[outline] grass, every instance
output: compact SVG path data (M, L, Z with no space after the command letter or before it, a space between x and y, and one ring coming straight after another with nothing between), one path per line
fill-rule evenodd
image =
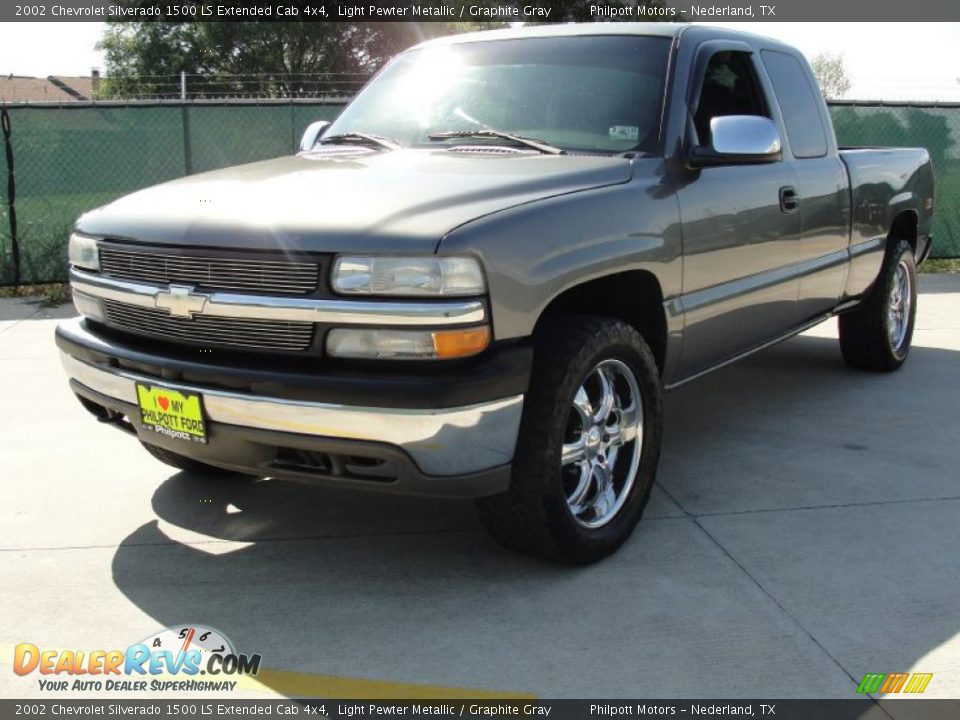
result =
M918 269L919 273L942 273L955 274L960 273L960 259L928 259L920 265Z
M52 283L48 284L34 284L11 287L0 287L0 298L30 298L40 296L42 307L56 307L71 301L70 286L66 283Z

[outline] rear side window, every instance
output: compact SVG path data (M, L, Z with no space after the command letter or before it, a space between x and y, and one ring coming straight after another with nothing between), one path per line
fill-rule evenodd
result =
M827 149L826 133L820 111L820 101L811 84L808 74L796 58L791 55L775 51L761 51L763 63L772 81L777 100L782 112L791 148L795 158L814 158L826 155Z

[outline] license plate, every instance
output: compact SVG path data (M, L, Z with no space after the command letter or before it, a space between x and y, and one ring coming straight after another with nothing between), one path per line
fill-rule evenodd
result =
M207 443L201 396L197 394L184 393L159 386L149 386L137 383L136 388L143 425L147 428L168 437L202 443Z

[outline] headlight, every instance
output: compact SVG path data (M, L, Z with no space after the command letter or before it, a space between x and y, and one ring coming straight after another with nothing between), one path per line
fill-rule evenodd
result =
M75 307L80 315L90 318L97 321L104 321L104 317L102 305L99 299L74 290L72 293L72 299Z
M439 297L481 295L486 289L483 273L478 261L469 257L393 257L371 256L341 256L336 260L332 275L332 283L334 291L345 294L404 296L428 296Z
M327 351L330 356L346 358L424 360L437 359L449 359L474 355L484 350L490 343L490 332L487 326L454 330L434 331L415 331L372 329L333 329L328 334L326 342Z
M100 269L99 256L96 239L91 237L71 233L69 240L68 253L69 261L73 266L96 271Z

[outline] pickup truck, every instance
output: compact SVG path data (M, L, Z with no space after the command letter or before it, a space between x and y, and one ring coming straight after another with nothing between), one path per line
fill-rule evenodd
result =
M133 193L79 217L68 244L73 298L81 317L60 324L55 334L72 390L92 415L134 435L155 458L188 472L229 472L392 493L474 498L485 527L507 547L569 564L591 563L618 549L638 523L654 483L661 443L663 392L838 315L841 356L855 369L895 371L908 357L917 305L916 268L932 247L933 172L925 149L839 149L824 100L802 54L775 40L697 25L639 23L524 27L430 40L393 58L331 123L311 124L296 155L195 175Z

